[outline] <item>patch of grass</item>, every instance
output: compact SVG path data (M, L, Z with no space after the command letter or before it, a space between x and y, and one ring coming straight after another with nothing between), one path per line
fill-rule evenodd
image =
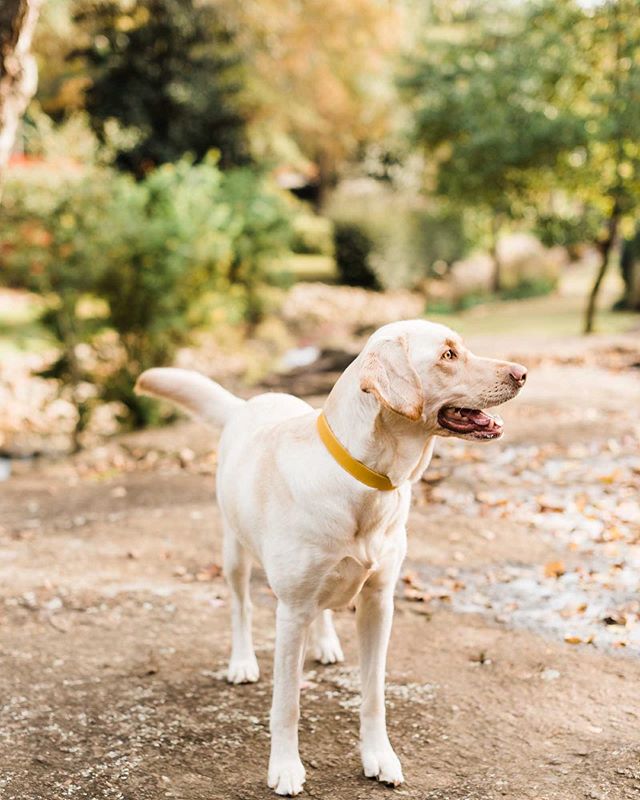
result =
M490 334L547 336L578 335L582 332L583 314L583 300L558 296L548 297L524 300L498 301L482 304L466 311L438 314L438 321L457 330L463 335L476 334ZM640 324L640 316L629 312L613 312L609 310L601 310L597 317L596 331L602 333L618 333L625 332ZM430 308L426 316L433 313Z
M18 352L26 352L35 353L50 349L52 342L51 338L38 319L39 309L39 301L35 296L16 291L2 290L0 294L0 356Z
M437 321L447 325L465 335L537 336L541 337L576 336L582 333L584 311L592 277L589 267L573 267L564 274L557 293L523 299L494 300L463 310L428 308L425 316L437 316ZM624 333L640 326L640 315L632 312L613 312L612 308L621 291L620 275L612 269L603 285L596 318L596 332L606 334Z

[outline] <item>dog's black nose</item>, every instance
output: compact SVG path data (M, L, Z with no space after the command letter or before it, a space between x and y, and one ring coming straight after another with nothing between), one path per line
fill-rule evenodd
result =
M525 384L527 376L527 372L526 368L520 365L512 364L510 370L510 377L518 387L522 387Z

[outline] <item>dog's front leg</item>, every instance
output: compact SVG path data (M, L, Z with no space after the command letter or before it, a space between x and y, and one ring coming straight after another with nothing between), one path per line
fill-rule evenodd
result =
M271 735L271 751L269 764L268 783L279 795L296 795L301 792L305 779L305 770L299 756L298 746L299 696L306 639L313 614L299 611L279 601L276 614L276 638L274 668L274 683L270 725Z
M382 782L398 786L404 781L400 762L389 741L386 726L385 701L384 694L386 658L393 613L393 582L382 586L365 584L357 600L357 626L360 649L362 696L360 719L360 744L364 774L368 777L375 777Z

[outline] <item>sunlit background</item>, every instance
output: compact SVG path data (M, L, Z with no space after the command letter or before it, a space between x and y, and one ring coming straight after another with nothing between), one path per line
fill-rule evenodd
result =
M2 448L30 450L30 434L42 435L56 449L80 445L85 438L157 421L157 408L131 394L135 375L148 366L193 361L206 371L250 387L275 371L309 362L325 347L342 347L386 319L426 314L470 333L552 336L637 330L640 305L640 239L636 236L640 148L640 21L636 2L385 2L381 0L278 2L197 2L193 0L49 1L41 6L31 46L38 67L38 87L19 125L5 171L0 230L0 349L3 375Z

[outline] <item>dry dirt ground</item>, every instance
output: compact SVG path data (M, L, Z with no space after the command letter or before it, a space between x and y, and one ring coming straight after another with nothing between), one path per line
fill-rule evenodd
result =
M601 351L576 343L483 342L486 349L531 361L533 370L525 393L505 411L507 433L502 441L482 448L443 443L426 481L418 486L410 526L406 581L400 585L388 669L388 713L391 738L403 762L407 784L394 791L362 777L357 752L357 654L352 613L340 611L336 621L348 657L344 665L323 667L307 662L302 698L301 745L309 797L346 800L393 796L426 800L556 800L640 798L640 662L634 630L638 581L635 516L640 468L638 459L640 391L637 342L619 338ZM0 486L0 797L4 800L112 799L247 800L271 797L266 780L274 601L259 571L254 578L255 633L262 676L260 683L232 688L222 679L229 645L227 591L218 570L222 542L213 488L215 438L186 422L164 430L124 438L70 460L16 466L13 477ZM613 618L604 624L599 609L614 603Z

